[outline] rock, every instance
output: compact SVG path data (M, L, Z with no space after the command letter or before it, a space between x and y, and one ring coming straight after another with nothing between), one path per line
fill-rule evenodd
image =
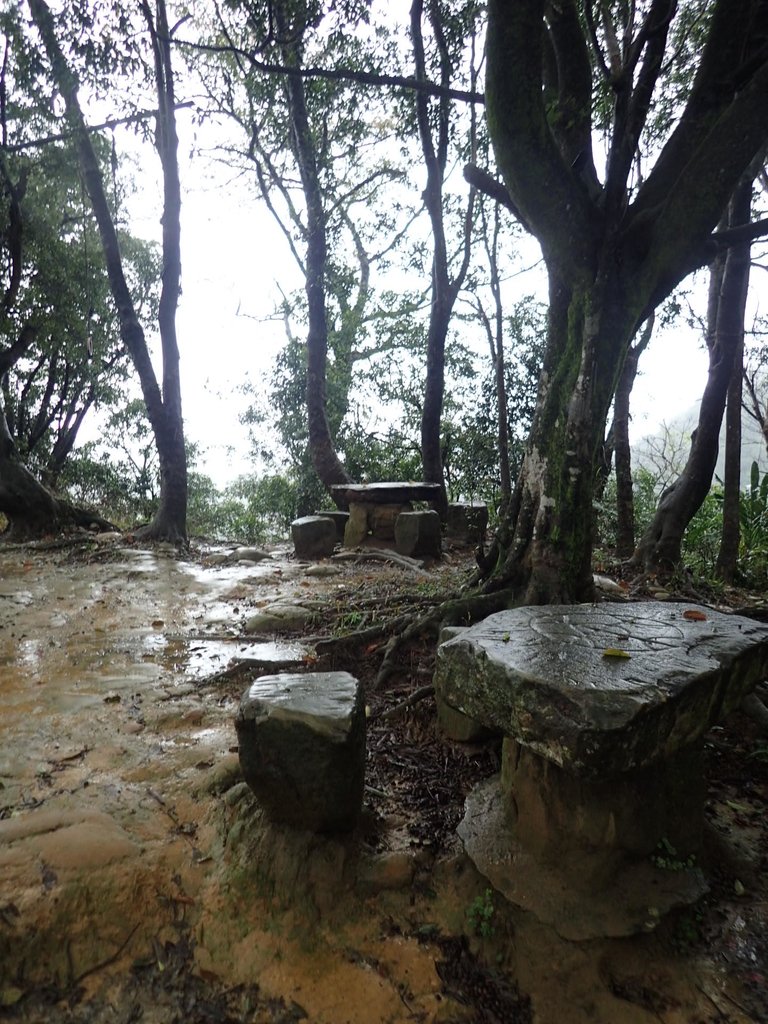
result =
M232 557L230 553L226 552L212 552L205 557L204 564L210 566L219 566L227 564L230 562Z
M320 559L329 557L333 552L337 538L336 525L330 518L319 516L306 516L291 522L291 533L296 556L302 559Z
M416 512L401 512L396 519L394 530L397 553L411 557L424 557L439 558L441 553L441 525L439 516L436 511L420 511Z
M340 575L342 571L340 567L336 565L326 563L314 565L307 568L304 574L306 577L323 579Z
M243 695L235 724L240 745L239 756L244 777L272 822L316 832L348 831L355 826L362 807L365 761L365 739L366 725L362 689L358 681L346 672L267 675L255 681Z
M334 523L336 528L336 534L338 542L343 542L346 525L349 519L349 512L340 510L322 510L314 513L313 515L331 519Z
M300 631L311 618L313 613L308 609L298 605L285 605L275 604L269 606L249 617L244 623L244 632L251 634L262 634L266 633Z
M264 550L254 547L237 547L230 557L230 561L243 561L258 562L270 558L270 554Z
M743 699L768 673L768 627L755 621L691 606L645 603L526 607L493 614L438 648L435 683L446 702L489 728L498 729L555 763L581 775L603 777L648 764L701 737L719 718L737 708Z
M446 523L446 535L452 540L466 544L476 544L483 540L488 526L488 509L486 504L482 502L461 502L448 504Z

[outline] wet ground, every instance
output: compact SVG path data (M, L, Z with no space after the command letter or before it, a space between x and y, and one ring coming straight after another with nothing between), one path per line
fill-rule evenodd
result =
M308 1020L317 1024L461 1021L622 1024L768 1021L768 823L768 746L745 718L714 731L707 745L710 895L695 907L671 916L649 935L609 942L570 943L493 895L463 855L453 833L467 786L494 769L494 750L446 744L434 730L434 707L429 700L371 725L366 817L355 843L323 843L265 832L258 808L239 780L233 715L247 674L314 663L311 648L294 639L246 637L242 629L250 613L279 599L300 603L316 614L302 633L321 633L331 617L322 608L347 608L348 625L371 620L370 599L380 586L414 588L408 573L380 565L340 565L320 577L278 548L266 560L220 563L212 551L182 560L171 551L147 550L116 540L0 550L0 1019L32 1021L263 1022ZM386 694L370 694L373 713L388 709L423 682L427 670L416 655ZM364 676L381 653L365 648L338 665Z

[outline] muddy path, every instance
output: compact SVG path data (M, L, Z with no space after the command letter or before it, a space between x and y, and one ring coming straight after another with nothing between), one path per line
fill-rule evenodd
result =
M744 719L716 730L707 746L712 892L700 905L666 919L653 933L625 940L573 944L491 894L452 835L467 786L494 767L493 750L459 749L437 736L429 700L369 731L367 812L358 835L337 843L269 829L239 774L233 718L243 683L235 662L253 672L314 663L302 640L244 637L247 615L278 600L302 604L317 616L303 631L315 632L325 604L348 602L350 617L382 581L396 587L398 571L381 566L336 565L323 576L279 548L262 560L223 560L216 551L181 560L171 551L144 549L115 540L52 549L0 549L0 1019L29 1021L264 1022L308 1020L317 1024L478 1021L621 1024L767 1021L768 960L768 751ZM395 703L424 680L416 673L371 700ZM358 652L347 669L366 670Z

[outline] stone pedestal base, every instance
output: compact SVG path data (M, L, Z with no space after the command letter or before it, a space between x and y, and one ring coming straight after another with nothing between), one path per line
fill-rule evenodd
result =
M598 886L593 866L580 848L569 852L564 836L560 844L561 862L545 860L527 847L525 823L520 820L513 824L508 799L497 776L478 785L467 798L464 817L458 829L468 855L478 869L504 897L553 927L565 940L580 941L603 937L620 937L654 929L664 914L675 907L694 903L707 891L708 886L700 869L667 870L657 867L649 858L620 860L611 856L612 872L603 872L603 882Z
M606 779L585 779L567 772L510 739L504 740L501 776L476 788L467 800L465 817L459 829L469 857L500 892L513 902L533 912L569 940L624 935L653 928L663 914L675 906L695 901L707 888L700 870L682 865L700 852L703 820L703 792L700 745L680 750L663 763Z
M344 537L344 547L357 547L364 543L370 535L373 540L395 542L395 521L402 512L408 512L412 510L410 503L373 504L351 502L349 509L349 519L346 525Z

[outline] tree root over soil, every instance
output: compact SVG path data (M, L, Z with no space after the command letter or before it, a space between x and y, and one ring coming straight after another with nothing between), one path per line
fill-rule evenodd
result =
M458 598L446 600L435 606L427 613L417 618L411 617L406 627L391 637L387 645L374 685L374 690L382 687L397 669L397 658L402 648L413 640L427 636L436 638L442 628L447 626L468 625L488 615L511 606L513 595L510 590L499 590L491 593L474 593Z

